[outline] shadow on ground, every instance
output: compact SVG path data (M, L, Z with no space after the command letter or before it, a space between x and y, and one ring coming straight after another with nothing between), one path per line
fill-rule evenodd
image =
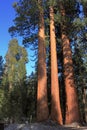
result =
M24 124L14 124L16 123L12 124L11 124L5 127L4 130L87 130L87 126L81 126L77 125L79 126L74 126L74 127L69 125L67 126L63 126L65 125L61 126L60 125L53 123L44 122L42 123L38 123Z

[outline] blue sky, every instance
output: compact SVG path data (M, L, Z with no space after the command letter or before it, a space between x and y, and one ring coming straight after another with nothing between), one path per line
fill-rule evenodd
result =
M12 6L13 3L19 0L0 0L0 55L4 57L8 49L8 44L11 39L11 37L9 33L8 34L8 29L12 24L13 26L13 20L15 17L15 12ZM33 67L32 69L31 65L34 66L34 62L28 61L30 62L26 65L27 71L27 73L29 74L33 71ZM19 37L17 37L17 38L19 42L20 44L21 42L21 41ZM31 53L33 53L28 49L26 50ZM28 54L29 56L29 53Z

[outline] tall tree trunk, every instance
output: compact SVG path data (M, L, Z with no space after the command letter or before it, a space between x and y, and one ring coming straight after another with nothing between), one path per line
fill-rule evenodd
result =
M74 80L74 72L73 67L72 54L70 46L70 42L68 36L66 32L67 32L66 30L68 29L66 25L66 21L64 21L66 16L65 11L62 5L60 6L61 12L61 13L63 20L61 24L61 37L62 41L63 53L63 57L64 73L65 88L66 94L66 112L65 123L68 124L75 122L79 122L79 113L78 102L76 88Z
M87 124L87 91L84 87L83 89L83 99L84 107L84 111L85 121Z
M50 6L50 41L51 55L51 119L58 122L60 124L62 124L62 115L60 103L59 88L58 73L57 59L56 46L56 41L55 32L54 17L54 11L52 6Z
M84 101L85 111L84 109L85 113L85 120L87 124L87 89L84 88L84 95L83 93L84 97ZM86 18L87 18L87 1L83 6L84 13Z
M75 122L79 122L79 115L78 102L76 88L74 80L74 75L73 66L72 57L72 53L71 51L69 38L65 35L66 34L62 32L62 37L63 51L63 55L64 71L65 84L66 98L66 116L65 123L68 124Z
M40 121L47 120L48 118L49 113L48 108L47 93L47 80L46 65L46 54L45 45L45 41L44 26L44 13L42 7L42 0L38 0L39 6L40 6L39 19L39 23L38 38L38 79L37 94L37 120Z

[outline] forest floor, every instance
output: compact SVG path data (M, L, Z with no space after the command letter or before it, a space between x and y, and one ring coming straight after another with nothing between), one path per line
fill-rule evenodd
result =
M45 122L47 123L42 122L44 123L37 123L23 124L19 124L13 123L15 124L10 124L3 129L6 130L87 130L87 126L81 126L75 123L70 125L64 126L66 125L61 126L57 124L49 123Z

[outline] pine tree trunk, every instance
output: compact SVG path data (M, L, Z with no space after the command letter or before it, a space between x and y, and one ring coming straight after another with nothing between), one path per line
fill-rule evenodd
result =
M67 32L66 30L68 29L66 25L65 17L66 17L65 11L63 7L63 5L60 6L61 12L61 14L63 18L61 25L61 37L62 41L63 53L63 59L64 75L65 86L66 96L66 112L65 123L68 124L75 122L79 122L80 121L79 118L79 113L78 102L76 88L74 80L74 72L73 67L72 54L70 46L70 42L66 32Z
M38 39L38 79L37 94L37 120L39 121L43 121L48 119L49 112L48 109L47 92L47 79L46 64L46 54L45 45L45 41L44 26L44 16L42 7L40 8L39 17L39 24ZM40 7L42 3L42 2L41 0L38 0Z
M55 32L54 17L54 12L53 7L50 7L50 41L51 55L51 118L53 121L57 121L59 123L57 124L62 124L62 115L60 103L59 87L58 74L57 58L56 47L56 41Z

